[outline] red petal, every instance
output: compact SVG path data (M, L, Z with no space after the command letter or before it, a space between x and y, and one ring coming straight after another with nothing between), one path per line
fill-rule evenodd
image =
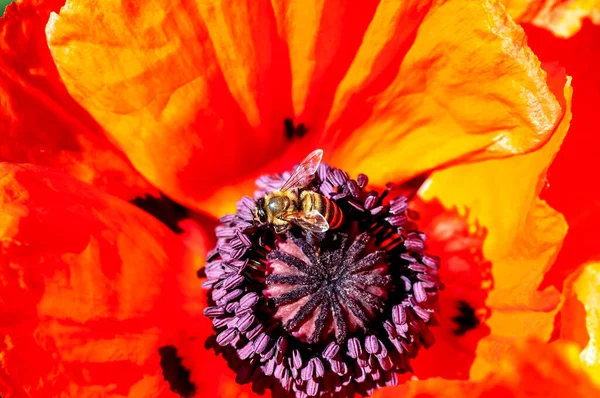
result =
M497 361L494 373L481 380L471 381L454 381L438 379L412 381L406 384L396 387L382 389L375 393L372 398L416 397L421 398L530 398L571 397L586 398L600 395L600 388L594 384L581 365L576 347L568 344L554 344L548 345L535 341L528 341L513 345L510 350Z
M526 27L530 44L535 51L541 58L560 63L573 78L573 118L569 132L556 158L548 171L548 185L542 194L548 203L566 216L569 229L564 245L553 267L545 278L543 286L553 285L561 290L565 278L583 263L592 260L600 260L600 248L595 239L600 221L600 191L597 187L597 172L600 155L600 140L598 114L600 107L600 63L600 48L598 42L600 35L600 27L585 22L583 29L578 34L567 40L556 38L546 31L529 26Z
M0 334L4 337L0 347L0 391L9 396L70 397L113 396L145 397L174 396L164 381L159 363L158 348L175 340L183 325L189 323L184 310L185 302L178 278L194 279L193 269L188 276L179 273L189 268L181 241L158 221L128 203L94 189L65 175L35 166L0 163L0 201L3 210L0 219L1 251L0 262Z
M486 234L484 230L476 225L471 227L468 222L468 215L461 215L455 210L448 211L441 206L438 201L423 202L417 197L410 206L419 213L419 225L423 227L427 237L428 252L441 257L439 275L445 286L439 294L439 326L432 328L436 342L431 348L421 351L412 363L416 376L420 379L435 377L441 377L447 379L468 379L471 366L475 358L477 345L481 339L489 333L489 327L484 323L489 314L485 301L492 286L491 271L491 263L483 257L482 248Z
M2 143L0 150L0 161L35 163L59 169L79 179L100 187L112 194L129 199L146 192L152 192L153 188L135 171L121 152L108 141L100 127L83 108L79 106L67 92L58 74L47 45L44 29L51 11L57 11L65 0L24 0L9 5L4 16L0 21L0 101L2 105L0 112L0 139Z

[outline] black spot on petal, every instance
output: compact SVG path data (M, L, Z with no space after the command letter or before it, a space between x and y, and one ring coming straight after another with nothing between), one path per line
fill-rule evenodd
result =
M144 197L137 197L130 202L137 207L145 211L153 216L164 224L175 233L180 233L184 231L179 226L179 222L184 219L189 217L189 209L182 205L174 201L161 193L159 198L148 195Z
M287 140L291 140L295 137L302 138L307 133L307 129L303 123L301 123L296 126L293 120L289 118L284 120L284 129Z
M163 377L169 384L171 390L183 397L193 397L196 392L196 387L190 380L190 371L185 368L181 363L182 359L177 356L177 349L173 346L166 346L160 347L158 351L161 358L160 363L163 373Z
M463 301L458 301L457 307L459 314L453 317L452 320L457 324L457 328L453 331L456 336L461 336L465 334L469 331L474 329L478 326L480 322L476 315L475 311L467 302Z

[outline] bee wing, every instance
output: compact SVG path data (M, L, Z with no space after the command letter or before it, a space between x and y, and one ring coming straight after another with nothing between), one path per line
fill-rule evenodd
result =
M323 150L317 149L309 154L293 172L289 179L284 183L281 189L282 192L295 188L301 188L309 184L314 177L315 174L322 159L323 154Z
M319 212L315 210L312 210L308 212L296 212L289 214L285 217L286 221L292 222L306 230L316 233L326 232L329 228L329 224L323 215Z

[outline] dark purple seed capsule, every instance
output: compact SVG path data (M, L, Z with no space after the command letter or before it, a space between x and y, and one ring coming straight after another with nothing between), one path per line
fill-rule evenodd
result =
M357 183L359 187L364 189L368 183L368 177L364 174L359 174L357 178Z

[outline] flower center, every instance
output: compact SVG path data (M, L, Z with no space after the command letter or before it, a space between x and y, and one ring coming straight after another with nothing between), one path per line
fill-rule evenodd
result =
M365 255L361 255L371 239L367 233L359 234L352 243L348 244L348 235L334 231L327 239L320 240L316 237L305 239L288 234L286 242L279 243L278 249L269 252L266 284L267 288L263 292L266 298L270 298L277 309L273 316L282 322L282 327L292 335L304 342L313 343L330 340L330 336L334 335L338 343L342 343L350 333L360 330L365 331L370 321L384 309L390 277L384 251L375 251Z
M208 256L205 272L207 279L202 285L210 291L211 306L205 309L205 315L212 319L215 334L208 344L224 356L237 374L239 383L251 382L258 393L269 387L275 396L321 396L352 397L356 393L368 395L377 387L397 384L397 374L410 371L409 360L423 347L433 343L428 326L432 321L438 291L442 286L437 277L438 259L425 253L424 235L417 230L406 197L389 199L390 187L381 193L365 190L368 180L363 174L354 180L341 170L321 163L314 181L294 193L294 198L309 197L311 206L318 202L329 216L329 228L324 232L311 232L310 228L279 223L279 228L264 221L266 213L258 219L257 203L268 203L270 193L281 188L290 175L265 176L256 181L259 188L254 198L245 197L238 202L236 214L223 216L216 230L217 246Z

